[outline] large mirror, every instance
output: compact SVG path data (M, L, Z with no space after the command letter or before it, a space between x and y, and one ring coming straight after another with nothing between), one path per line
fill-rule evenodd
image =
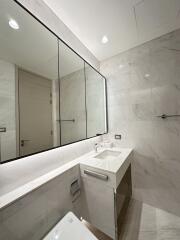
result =
M106 133L106 102L105 79L70 48L24 9L14 1L10 0L1 0L0 3L0 163L2 163L22 157L71 143L101 134Z
M87 138L92 137L101 134L103 134L107 132L106 113L106 85L105 78L91 67L87 64L85 64L86 85L86 95L87 115Z
M84 61L68 47L63 43L59 41L59 54L60 62L59 60L60 82L60 107L61 129L61 146L70 143L75 142L79 140L86 139L86 113L85 90L85 78L84 65Z
M5 161L20 156L25 156L33 153L38 152L58 146L60 141L59 130L57 125L55 119L59 118L58 107L56 106L59 102L58 97L59 92L55 90L58 83L58 39L23 9L12 0L2 0L0 4L0 125L1 131L0 135L1 139L0 143L1 145L1 161Z

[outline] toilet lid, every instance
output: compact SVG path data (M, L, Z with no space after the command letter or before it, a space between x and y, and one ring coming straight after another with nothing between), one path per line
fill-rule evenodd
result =
M44 239L45 240L87 240L97 240L97 239L83 224L72 212L70 212L66 214L64 218L59 221L56 225L48 234Z

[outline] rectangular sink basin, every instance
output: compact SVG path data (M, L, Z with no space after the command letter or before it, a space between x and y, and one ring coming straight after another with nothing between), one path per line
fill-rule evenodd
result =
M111 159L115 158L119 156L121 152L117 151L109 150L104 150L104 151L95 156L95 158L102 159Z

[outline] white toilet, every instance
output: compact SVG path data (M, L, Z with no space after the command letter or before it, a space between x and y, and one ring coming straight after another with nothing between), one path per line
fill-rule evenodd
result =
M48 233L44 239L45 240L98 240L83 224L72 212L70 212L65 215L65 216L61 221L57 223L55 227Z

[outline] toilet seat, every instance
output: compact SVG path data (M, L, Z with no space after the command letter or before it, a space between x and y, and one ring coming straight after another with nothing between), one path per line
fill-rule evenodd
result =
M98 240L83 224L72 212L68 212L64 217L64 218L59 221L55 226L46 236L43 240Z

